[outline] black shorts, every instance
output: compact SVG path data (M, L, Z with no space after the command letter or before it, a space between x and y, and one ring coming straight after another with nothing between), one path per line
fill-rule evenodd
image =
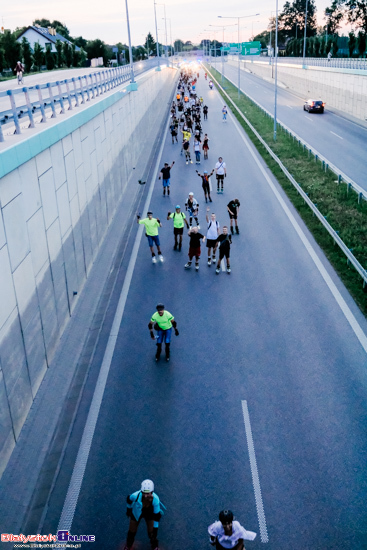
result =
M216 175L217 180L224 180L224 174L221 175L219 174Z
M174 235L183 235L183 229L185 228L181 227L181 228L174 227Z
M221 260L225 257L229 259L230 255L230 249L222 250L219 247L219 260Z
M214 248L216 246L217 242L217 240L215 239L207 239L206 242L206 247L209 248Z
M232 219L237 220L237 214L230 214L229 212L229 216L231 220Z

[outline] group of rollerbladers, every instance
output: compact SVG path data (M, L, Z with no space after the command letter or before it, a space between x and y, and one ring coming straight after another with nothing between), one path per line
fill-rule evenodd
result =
M205 207L206 231L202 233L199 220L199 201L191 191L184 202L184 209L177 203L173 212L168 211L166 221L173 221L174 251L181 251L183 243L183 233L186 226L189 241L188 260L184 267L189 271L195 258L195 270L199 271L199 261L201 254L201 243L206 243L208 268L214 263L216 274L220 273L222 260L226 260L221 269L231 274L230 249L232 242L232 235L239 234L238 217L240 202L237 198L230 200L226 207L231 224L222 228L210 206ZM181 71L177 89L176 100L172 102L170 128L173 144L178 143L178 134L182 133L182 150L186 164L192 164L190 148L191 138L194 133L193 144L196 164L200 164L200 152L204 151L204 160L208 160L209 140L207 133L203 136L202 121L208 119L208 108L196 93L196 86L199 74L187 69ZM148 479L142 482L140 489L127 497L127 515L130 521L124 550L131 550L140 521L145 520L152 550L158 550L158 529L160 520L166 509L154 491L154 482ZM244 550L244 540L254 540L256 533L246 530L234 517L232 511L227 509L220 512L218 520L208 527L209 543L218 550L225 548ZM155 360L159 362L164 344L166 362L170 361L170 349L172 330L177 337L179 333L174 315L166 309L164 303L158 303L148 323L148 327L151 339L157 342ZM153 217L153 212L149 211L146 218L137 217L137 223L144 225L153 263L157 262L156 250L160 262L164 261L160 245L159 230L162 226L161 219ZM227 176L227 167L221 156L214 167L211 171L195 172L201 180L205 203L212 203L210 178L215 174L218 194L224 194L224 181ZM163 186L163 197L169 197L171 192L171 171L175 164L174 160L171 164L166 161L158 174ZM222 110L223 120L227 119L227 109ZM218 258L215 254L219 249Z

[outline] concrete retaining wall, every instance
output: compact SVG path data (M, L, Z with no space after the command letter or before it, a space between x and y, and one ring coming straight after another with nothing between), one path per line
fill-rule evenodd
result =
M330 107L346 113L355 118L365 121L367 117L367 76L364 71L345 69L318 67L309 67L305 69L298 65L278 63L278 80L291 90L304 99L313 98L320 98ZM272 67L267 63L259 62L241 61L242 67L263 78L273 80ZM237 65L237 61L231 59L229 63Z
M147 158L156 139L173 93L177 72L171 68L159 72L153 72L142 82L137 92L116 92L83 110L51 127L33 135L0 153L0 311L0 475L4 470L41 382L56 350L60 336L68 321L117 207L129 185L136 187L138 175L130 182L137 159L145 149ZM139 163L139 174L143 175L144 167Z

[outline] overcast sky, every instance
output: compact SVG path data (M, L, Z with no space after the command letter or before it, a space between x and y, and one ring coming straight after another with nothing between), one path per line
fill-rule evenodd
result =
M72 36L82 36L87 39L100 38L110 45L119 42L127 43L127 33L125 9L125 0L37 0L32 1L26 0L3 0L1 10L2 26L13 30L17 27L30 25L35 18L56 19L66 24ZM244 3L237 0L185 0L165 0L166 11L168 42L170 41L170 18L172 30L172 41L177 38L197 42L206 37L214 39L214 34L206 33L200 35L205 29L216 30L212 25L230 24L236 21L218 19L218 15L231 16L253 15L259 12L259 16L242 19L240 41L248 41L253 31L255 35L266 28L271 12L275 10L275 0L248 0ZM128 0L129 17L133 45L141 44L150 30L155 38L154 0ZM164 10L163 4L157 4L157 16L159 41L165 43ZM318 11L318 25L324 24L323 11L333 0L315 0ZM237 26L229 26L225 32L225 41L233 42L237 41ZM217 40L222 40L222 29L216 34ZM279 12L285 2L279 0Z

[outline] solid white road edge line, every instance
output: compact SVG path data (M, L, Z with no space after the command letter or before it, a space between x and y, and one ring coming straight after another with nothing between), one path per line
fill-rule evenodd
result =
M260 483L259 478L256 458L248 409L247 400L242 400L242 410L245 427L248 450L254 492L259 525L261 542L265 543L269 542L266 521L263 504Z
M242 127L234 116L232 112L228 112L229 116L250 153L281 206L291 223L317 268L351 327L365 352L367 352L367 337L354 315L334 283L326 269L317 255L310 242L293 215L273 182L262 164L262 160L258 152L246 136ZM222 99L218 91L219 100Z
M70 532L77 504L82 483L98 417L107 380L113 356L124 310L130 286L140 244L143 232L143 225L140 225L137 233L121 293L103 359L88 415L84 429L82 438L78 452L58 526L58 530L66 530ZM144 207L144 211L148 211L157 176L166 139L170 117L168 119L151 181L149 190Z

